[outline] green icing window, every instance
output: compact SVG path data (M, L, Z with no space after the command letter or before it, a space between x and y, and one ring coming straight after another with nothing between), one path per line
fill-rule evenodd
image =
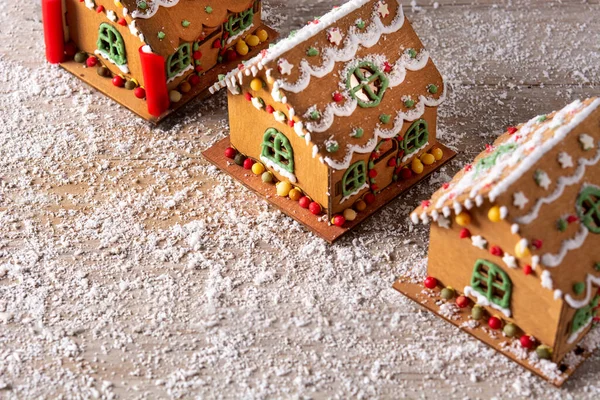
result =
M369 108L379 106L385 92L389 86L389 81L387 77L373 62L364 61L359 63L356 67L349 71L347 77L347 88L353 98L357 101L359 106L363 108Z
M168 78L172 78L176 76L190 66L192 61L192 56L191 45L188 43L182 45L178 48L176 52L169 56L167 63L167 74Z
M600 187L587 186L580 194L577 199L576 206L579 218L584 225L593 233L600 234Z
M365 185L366 181L366 165L364 161L358 161L350 166L345 173L342 180L342 191L344 197L351 195Z
M229 34L229 37L233 37L246 29L252 25L254 17L254 10L255 9L251 8L238 14L231 15L225 23L224 26L225 31Z
M264 158L272 162L281 168L293 174L294 172L294 160L292 147L287 137L277 130L273 128L269 128L265 133L263 138L262 147L261 158Z
M505 309L509 309L512 290L512 283L508 275L499 267L495 264L489 261L480 259L476 262L471 280L471 287L476 291L487 298L490 302Z
M408 155L413 153L419 149L427 143L429 139L428 125L426 121L421 119L414 123L407 131L401 144L401 147L405 155Z
M100 24L97 43L97 47L100 51L117 65L121 66L127 64L125 45L122 36L114 27L107 23Z
M594 316L595 307L596 308L600 302L600 296L596 296L589 305L578 310L577 311L574 317L572 326L571 333L577 333L581 329L587 325Z

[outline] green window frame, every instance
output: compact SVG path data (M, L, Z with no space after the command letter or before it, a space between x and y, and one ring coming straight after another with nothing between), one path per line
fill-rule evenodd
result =
M363 186L366 182L366 176L367 172L366 163L363 161L358 161L350 166L346 171L343 176L342 181L342 192L344 197L351 195Z
M294 162L293 149L287 137L275 128L268 128L263 137L261 156L271 161L281 168L293 174L294 172Z
M107 23L101 23L99 27L97 46L98 50L107 55L109 59L119 66L125 65L127 62L125 44L121 35L115 27Z
M406 133L403 139L401 144L401 148L404 152L405 156L413 153L419 149L427 143L429 139L429 134L428 123L424 119L420 119L413 123Z
M167 74L168 78L172 78L176 76L190 66L192 61L192 52L190 43L185 43L178 48L175 53L171 54L168 58L167 63Z
M591 232L595 234L600 234L600 188L593 186L587 186L579 195L576 202L576 207L579 218L586 228Z
M385 74L373 63L368 61L363 61L349 71L347 75L346 85L351 97L356 100L359 106L363 108L370 108L378 106L381 102L386 91L389 86L389 80Z
M597 295L588 306L578 309L574 316L571 331L572 334L577 332L589 323L591 319L593 319L596 308L600 302L600 296Z
M254 17L254 6L250 8L237 14L230 15L224 26L225 31L229 34L229 38L235 36L246 29L252 25Z
M490 302L504 309L509 309L512 292L512 283L508 275L497 265L487 260L479 259L475 264L471 280L471 288L487 298Z

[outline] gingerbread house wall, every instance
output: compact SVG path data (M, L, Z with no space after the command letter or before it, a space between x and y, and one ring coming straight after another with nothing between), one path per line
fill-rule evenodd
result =
M443 228L434 222L431 227L428 274L436 278L444 286L451 286L461 293L471 284L471 279L475 264L478 259L488 260L500 267L509 277L512 282L511 310L513 315L509 318L500 311L490 307L485 307L489 314L516 325L526 334L535 336L541 343L555 348L563 304L563 300L555 300L553 292L542 287L540 271L536 270L531 275L525 275L522 268L509 268L500 257L492 255L489 250L491 246L498 246L511 254L520 237L511 233L510 225L507 221L491 222L486 216L491 205L485 202L480 208L470 210L472 221L467 227L472 236L482 236L489 244L485 250L474 246L469 238L461 239L459 234L462 228L453 222L450 229ZM477 299L471 298L475 303Z
M260 161L263 137L267 129L275 128L286 136L293 149L295 167L294 171L297 181L294 185L299 187L313 200L319 203L325 209L328 205L328 167L320 161L318 157L312 157L312 146L306 144L305 139L298 136L294 129L287 124L276 121L273 115L263 109L259 110L242 95L234 95L228 92L229 115L230 125L230 137L231 145L243 154L256 160ZM266 104L271 105L277 110L283 111L284 106L279 103L274 102L266 90L261 90L257 92L251 91L255 96L260 96ZM268 168L280 182L289 180L280 174ZM244 88L245 93L250 88Z
M330 182L331 205L330 209L332 214L339 213L352 206L357 200L371 189L366 187L350 197L344 198L343 192L340 188L342 184L343 177L347 170L341 170L331 169ZM422 117L428 124L429 136L428 144L398 166L403 166L410 165L411 161L429 151L437 142L437 107L425 107L425 111ZM387 157L383 158L376 164L374 169L378 172L379 183L375 177L376 184L389 181L396 167L386 165L388 160L395 157L391 154ZM360 154L362 153L355 153L350 163L351 167L354 163L363 160L368 167L372 153ZM415 121L405 121L404 126L396 138L402 138ZM379 114L376 109L371 109L377 118ZM385 189L379 185L376 192ZM367 183L369 183L369 179L367 175ZM393 180L390 185L394 184Z
M121 34L125 45L127 62L127 66L129 70L129 74L124 74L116 65L100 56L97 57L102 63L106 67L110 70L113 75L123 75L137 80L142 85L144 84L141 63L138 55L140 47L144 45L139 38L131 33L128 26L122 26L117 23L110 20L106 17L106 12L99 13L86 7L85 3L78 0L66 0L67 22L70 38L77 46L82 51L92 54L97 50L97 44L99 28L102 23L110 24L113 27ZM115 6L114 1L108 0L95 0L96 6L104 6L106 10L111 10L115 12L118 18L122 16L122 8Z

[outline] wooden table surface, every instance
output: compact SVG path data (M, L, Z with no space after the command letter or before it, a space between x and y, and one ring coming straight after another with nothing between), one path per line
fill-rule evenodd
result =
M0 17L0 315L0 398L115 398L545 398L600 398L600 355L593 356L561 391L554 388L415 306L390 288L396 275L423 273L422 259L426 254L427 229L413 226L406 220L413 207L452 175L506 127L561 107L573 100L600 94L600 3L595 0L478 0L404 1L406 13L449 84L450 96L440 110L440 140L461 152L457 159L335 245L330 247L210 166L199 153L227 133L225 93L192 104L155 129L58 69L44 63L40 5L35 1L3 2ZM328 0L265 0L269 22L284 35L340 3Z

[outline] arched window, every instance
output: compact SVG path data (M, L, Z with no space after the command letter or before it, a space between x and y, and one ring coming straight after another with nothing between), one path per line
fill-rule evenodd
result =
M106 57L113 61L117 65L121 66L127 64L125 45L122 36L114 27L107 23L100 24L97 45L98 50Z
M383 96L389 85L389 81L387 77L373 62L364 61L359 63L356 67L350 70L347 77L347 87L352 97L357 101L359 106L363 108L369 108L378 106L382 100Z
M265 133L263 138L262 147L261 158L268 160L284 170L292 174L294 173L294 160L292 147L286 136L274 128L269 128Z
M428 125L426 121L422 119L419 119L409 128L405 135L401 145L402 149L406 155L411 154L418 150L428 142L429 136Z
M358 161L350 166L346 171L343 177L342 182L342 192L344 197L351 195L365 185L366 181L366 165L364 161Z
M192 58L191 45L188 43L182 45L178 48L176 52L169 56L167 63L167 74L168 78L172 78L176 76L187 68L191 65Z
M576 203L576 207L580 220L589 231L596 234L600 234L600 187L588 186L579 195Z
M487 298L490 302L505 309L509 309L512 290L512 283L508 275L497 265L489 261L480 259L476 262L471 280L471 287L476 291Z
M252 25L254 17L254 10L255 9L251 8L238 14L234 14L230 16L224 26L225 31L229 34L229 38L235 36L246 29Z

